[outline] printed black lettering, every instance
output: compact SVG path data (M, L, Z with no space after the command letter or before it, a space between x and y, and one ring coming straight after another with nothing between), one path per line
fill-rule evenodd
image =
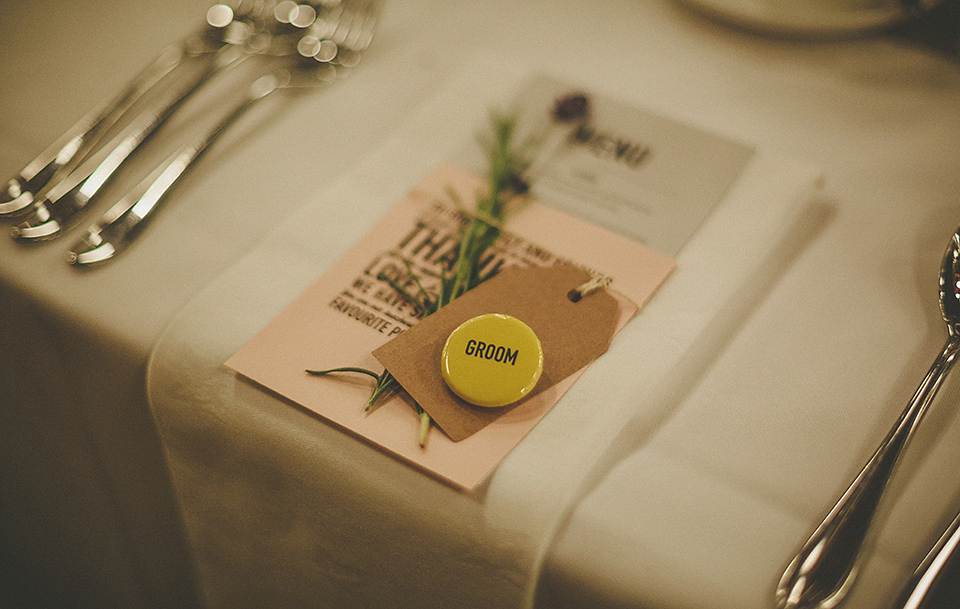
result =
M362 293L368 292L372 284L362 278L359 277L355 279L352 288Z
M415 256L421 253L425 248L427 251L423 256L428 259L438 251L441 247L449 242L450 236L445 234L441 235L435 230L430 229L423 239L411 249L411 254Z
M571 139L576 142L585 143L589 141L593 136L595 132L593 128L584 123L580 123L571 136Z
M581 123L570 136L570 143L584 146L593 154L599 158L620 162L634 169L638 169L651 154L651 149L647 146L607 132L599 131L594 127Z
M484 275L491 276L497 274L506 261L504 257L492 251L479 261L478 262L478 268Z
M402 249L408 245L416 235L418 235L421 231L426 229L427 225L422 221L418 221L416 225L412 230L412 231L405 236L398 245L398 248Z
M363 324L381 333L386 333L392 328L393 324L375 313L365 309L358 305L345 300L340 296L336 296L329 304L330 307Z
M612 153L614 144L611 138L605 134L596 134L592 140L591 145L596 156L600 157L607 156Z
M637 154L633 155L627 162L632 167L637 167L646 160L646 159L651 153L650 147L646 147L637 150Z
M480 358L506 364L515 365L517 361L519 350L514 350L508 347L473 339L469 339L466 344L465 349L465 354Z

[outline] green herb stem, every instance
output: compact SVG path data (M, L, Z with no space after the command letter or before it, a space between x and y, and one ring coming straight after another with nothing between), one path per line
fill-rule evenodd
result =
M514 117L494 112L491 116L493 136L487 150L489 162L487 192L477 200L476 208L460 236L457 260L449 277L445 267L441 269L439 292L434 300L428 294L406 261L404 261L417 289L413 295L393 279L385 279L393 289L413 303L423 307L424 316L430 315L492 276L493 271L481 277L480 265L485 253L500 236L500 227L508 216L510 203L527 189L521 177L529 165L526 147L518 146L514 143L516 123ZM367 411L380 399L400 385L386 369L380 374L362 368L344 367L321 371L306 371L311 374L322 375L337 372L354 372L368 375L378 380L366 406ZM417 402L413 402L420 421L418 443L424 447L431 423L430 417ZM454 196L454 203L460 202Z
M306 373L317 376L327 375L333 373L348 372L365 374L377 379L381 376L371 370L358 367L341 367L326 370L310 370L312 369L305 370Z

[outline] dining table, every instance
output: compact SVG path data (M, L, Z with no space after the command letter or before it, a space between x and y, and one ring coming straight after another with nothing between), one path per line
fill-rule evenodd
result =
M854 31L800 31L725 18L706 1L644 0L385 0L363 59L324 86L277 91L248 108L202 155L127 249L91 269L68 263L68 252L89 224L239 98L249 61L187 98L88 204L91 214L57 238L32 242L8 237L17 219L0 222L0 607L218 608L258 607L552 609L581 608L772 609L778 582L788 564L894 424L947 337L937 295L941 260L960 222L960 3L946 0L928 12ZM736 145L744 164L675 252L673 272L559 400L477 482L452 483L224 364L337 262L436 166L460 159L493 107L507 108L521 84L538 75ZM11 178L91 109L110 98L169 45L202 28L211 0L0 1L0 179ZM891 608L915 569L960 509L960 385L948 378L909 443L880 505L842 609ZM678 163L691 184L715 161L697 145ZM613 246L593 239L584 252Z

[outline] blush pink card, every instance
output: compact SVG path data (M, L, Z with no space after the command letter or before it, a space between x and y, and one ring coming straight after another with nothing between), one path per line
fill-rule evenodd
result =
M373 379L364 375L309 376L304 370L356 366L380 372L382 367L371 352L417 322L419 311L391 287L388 278L396 284L410 283L413 272L429 292L439 277L441 266L456 256L457 231L465 215L451 203L450 192L454 190L462 201L472 201L483 186L483 179L454 165L438 166L388 212L358 242L285 309L225 363L245 377L335 424L360 436L381 449L459 488L470 489L480 483L566 392L584 370L574 374L502 416L469 437L456 443L438 429L432 429L425 447L417 445L419 421L408 398L400 392L367 413L363 409L372 389ZM531 200L509 219L502 234L484 262L486 268L551 265L562 259L613 279L612 288L619 304L617 330L623 327L649 299L676 266L673 260L632 240Z

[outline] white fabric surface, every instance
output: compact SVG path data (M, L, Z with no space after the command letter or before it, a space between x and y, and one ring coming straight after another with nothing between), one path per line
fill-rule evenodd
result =
M144 398L143 375L150 349L183 305L258 243L274 224L351 170L477 52L518 58L579 82L598 83L612 95L745 140L770 155L804 161L827 170L829 218L777 282L747 293L745 324L708 331L705 349L652 394L658 401L622 432L594 472L577 471L587 486L551 489L551 495L584 495L547 554L539 604L547 606L715 606L763 606L782 566L876 444L929 365L943 338L932 285L943 247L959 216L960 72L955 63L887 37L815 45L754 38L701 21L664 0L541 1L465 3L391 0L372 52L347 83L315 96L274 100L228 135L135 247L97 273L77 275L61 263L66 242L25 249L0 238L0 434L0 540L50 595L57 591L88 606L147 607L199 604L235 604L272 594L277 606L404 601L413 606L454 606L454 598L491 596L484 604L509 604L522 599L530 565L529 542L492 528L481 508L511 494L495 479L480 503L423 480L422 476L252 388L237 388L232 411L181 412L180 427L159 416L164 446ZM208 3L197 0L135 3L101 0L95 3L2 2L0 66L0 174L11 175L84 112L198 20ZM870 607L888 596L960 504L951 466L957 459L956 383L948 383L902 466L878 541L879 551L850 600L852 606ZM282 548L263 539L305 540L296 522L355 522L365 510L364 528L343 527L303 553L312 558L270 582L262 576ZM447 540L432 552L453 562L396 563L424 538ZM347 213L327 218L339 241L350 242L365 226ZM175 138L171 131L137 162L128 179L136 180ZM356 564L350 544L362 538L384 553L372 564ZM169 478L164 450L173 471L230 470L232 478ZM329 495L316 490L363 474L371 475L349 493ZM289 287L294 272L267 262L257 273ZM209 523L178 511L180 502L222 511ZM368 588L358 575L373 571L400 585ZM314 242L316 273L339 252ZM239 533L267 520L273 525L263 538L245 538ZM300 513L256 511L282 497ZM250 455L288 456L281 471ZM415 597L424 577L435 583L436 597ZM393 499L392 510L372 512L370 498ZM222 351L231 340L232 320L222 318ZM234 536L234 555L212 542ZM263 284L251 296L265 299L274 284ZM437 511L409 518L423 504ZM587 552L609 538L602 554Z
M666 415L662 401L649 401L650 391L677 364L704 349L718 348L707 335L729 332L760 285L774 278L796 246L801 212L807 205L817 178L816 170L758 155L681 252L674 274L557 406L504 461L479 497L461 497L428 478L405 480L413 496L399 505L391 492L364 489L369 482L400 474L369 446L336 446L348 454L353 467L334 478L320 475L330 457L324 429L312 447L311 437L322 424L276 410L292 407L248 386L222 363L269 321L356 238L350 225L365 225L398 199L437 163L468 142L491 106L505 107L519 82L501 66L522 61L492 57L464 67L419 114L349 176L282 223L263 244L185 307L161 338L151 358L147 392L170 458L172 473L199 563L206 594L214 606L229 606L240 598L255 605L278 593L274 587L251 586L253 570L268 573L268 582L288 577L310 562L316 546L352 554L351 566L368 591L361 597L339 599L329 606L385 606L424 606L428 599L443 599L434 606L507 607L531 605L539 566L555 528L609 444L632 415L654 422ZM237 483L254 490L270 486L271 494L247 498L256 507L230 536L219 529L236 497L230 490ZM457 527L464 517L457 506L482 523L471 533L476 553L468 570L458 565ZM340 588L302 572L282 590L332 598ZM332 516L325 505L325 496L363 496L363 509ZM226 449L214 460L198 458L197 447L236 442L240 449ZM391 523L369 530L370 512L392 511ZM388 593L421 571L412 596ZM288 461L302 464L306 478L293 483L286 471ZM384 549L392 562L417 566L414 572L384 570ZM246 557L235 544L252 544L274 557L266 562L259 553ZM297 535L277 534L270 522L281 517ZM200 423L208 416L223 420L229 429ZM507 562L500 552L507 539L512 547ZM335 550L328 545L347 537L352 541ZM513 572L509 586L501 580L508 565ZM437 529L416 527L423 520L433 520ZM311 481L310 463L320 469ZM420 543L405 537L414 531Z

